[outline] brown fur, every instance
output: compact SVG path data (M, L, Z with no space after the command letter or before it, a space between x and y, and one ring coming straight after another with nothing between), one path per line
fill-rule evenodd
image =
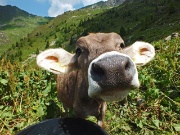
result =
M103 122L106 105L104 101L96 99L93 99L88 96L88 67L91 61L103 53L111 51L119 51L121 50L120 46L123 41L119 35L114 33L107 34L101 33L93 34L93 33L85 37L82 37L78 40L76 44L76 48L80 48L83 52L79 58L74 57L77 61L77 70L71 72L67 74L61 74L57 76L57 82L58 94L59 98L65 107L66 108L73 108L75 112L76 117L79 117L84 118L89 115L94 116L99 120Z
M51 49L46 50L39 54L36 59L38 66L57 75L57 83L58 95L66 110L69 108L74 110L76 117L84 118L89 115L94 116L98 119L98 125L103 126L104 116L106 108L106 101L123 100L127 96L128 92L132 89L138 88L140 84L138 78L138 74L136 66L142 66L149 62L155 56L155 52L154 48L151 44L144 42L139 41L135 43L128 47L124 47L124 42L118 34L114 33L92 33L87 36L79 38L76 43L76 53L72 54L68 52L61 48Z

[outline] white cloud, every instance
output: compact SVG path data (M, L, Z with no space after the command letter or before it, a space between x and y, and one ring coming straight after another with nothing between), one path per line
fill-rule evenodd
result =
M51 4L51 6L48 11L48 15L51 17L55 17L65 12L65 11L74 10L73 5L66 3L59 2L58 0L53 0Z
M6 0L0 0L0 5L3 6L7 5Z
M37 0L38 2L42 2L49 1L50 5L50 7L48 11L48 15L51 17L55 17L67 11L71 10L75 10L75 5L82 4L85 6L101 1L103 0ZM108 0L104 0L102 1L106 1Z

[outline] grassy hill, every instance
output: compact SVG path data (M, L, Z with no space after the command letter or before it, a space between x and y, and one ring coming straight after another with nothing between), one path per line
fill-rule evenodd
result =
M164 38L173 32L180 30L180 8L179 10L180 1L176 0L161 0L157 1L153 0L139 0L135 1L125 2L118 7L112 8L105 7L92 9L93 8L87 8L69 12L64 13L64 14L57 17L48 23L40 26L30 33L27 38L21 38L21 40L11 46L2 56L6 56L8 60L14 61L18 61L27 62L26 60L34 54L34 55L40 51L45 49L49 47L62 47L70 51L75 47L73 45L80 36L86 35L91 32L116 32L120 34L125 40L127 44L129 44L137 40L143 40L149 42L155 41Z
M0 55L2 55L2 53L6 51L10 48L11 48L12 44L14 44L21 39L26 38L28 33L32 32L37 26L47 23L51 18L42 17L33 15L26 12L14 6L13 6L7 5L9 6L0 6Z

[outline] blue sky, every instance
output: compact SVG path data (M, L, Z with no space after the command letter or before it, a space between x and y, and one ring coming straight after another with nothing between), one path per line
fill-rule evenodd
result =
M56 16L61 14L65 12L66 11L73 10L92 4L101 1L107 1L105 0L0 0L0 5L8 5L17 6L17 7L30 13L35 15L44 16L56 17Z

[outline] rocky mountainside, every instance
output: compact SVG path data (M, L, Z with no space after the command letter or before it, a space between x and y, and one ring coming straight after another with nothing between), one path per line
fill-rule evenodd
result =
M137 1L135 2L139 1L144 2L144 0L108 0L106 1L101 1L96 3L82 8L82 9L86 9L90 8L94 9L101 8L109 8L116 7L124 3L125 1L127 3Z
M121 4L127 0L109 0L105 2L107 6L117 6Z
M128 0L109 0L107 1L101 1L96 3L82 8L83 9L94 8L92 9L99 8L103 8L114 7L119 5L125 2L126 1Z

